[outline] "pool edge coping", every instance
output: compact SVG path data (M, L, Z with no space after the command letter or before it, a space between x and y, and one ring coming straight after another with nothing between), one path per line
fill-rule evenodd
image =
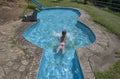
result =
M94 73L92 69L91 63L90 63L89 59L93 54L92 55L90 51L85 51L90 49L88 48L92 45L95 45L96 43L96 41L94 41L91 45L83 47L84 48L80 48L76 49L78 58L80 63L84 78L85 79L95 79L95 77ZM94 28L90 28L92 27L86 23L86 19L89 19L87 18L86 18L85 14L86 12L80 9L76 8L74 9L77 9L81 14L81 15L78 20L80 22L86 25L87 25L88 29L89 27L90 29L94 34L96 32L92 29ZM87 54L84 53L88 52L87 53ZM83 59L83 57L84 57L84 58Z
M80 54L79 56L79 51L82 51L86 50L88 48L86 47L90 47L88 46L85 47L76 49L77 51L77 53L76 53L78 57L83 74L84 78L85 79L95 79L94 75L92 71L92 69L89 63L90 62L86 62L88 63L89 72L88 69L86 73L86 68L84 67L86 67L83 62L85 60L80 59L83 57L81 57L83 52L80 52ZM92 29L92 28L89 27L85 22L83 19L84 17L84 11L77 8L69 7L50 7L53 8L65 8L77 10L79 11L81 15L80 16L78 19L78 21L86 25L87 25L88 28L89 28L94 32ZM44 49L42 52L42 55L40 59L38 60L40 60L39 64L37 71L36 79L37 79L38 74L39 70L39 66L41 65L42 57L43 57L43 53ZM33 23L31 26L34 24L35 24L37 23ZM93 45L92 43L90 46ZM27 27L26 31L28 29ZM94 41L94 43L95 43L95 42ZM78 49L79 49L80 50L78 50Z

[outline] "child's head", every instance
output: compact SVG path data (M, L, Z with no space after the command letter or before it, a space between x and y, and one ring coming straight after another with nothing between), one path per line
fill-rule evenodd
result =
M66 34L66 30L63 30L62 33L63 36L67 35Z
M62 43L65 39L66 35L66 30L63 30L62 33L61 41Z

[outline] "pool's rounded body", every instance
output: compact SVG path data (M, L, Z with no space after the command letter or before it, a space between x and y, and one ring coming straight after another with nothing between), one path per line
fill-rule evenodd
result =
M65 29L66 30L68 35L71 38L69 39L68 37L67 42L67 48L76 48L74 49L82 47L89 45L95 41L95 38L89 39L92 37L94 37L94 35L90 29L86 26L79 22L78 19L80 17L80 13L79 11L75 9L65 8L50 8L48 9L42 10L38 13L38 17L40 20L40 21L33 25L31 26L33 27L27 28L29 29L25 32L24 37L29 41L35 44L40 47L45 48L54 46L59 44L59 35L62 31L63 30ZM88 33L86 32L91 31Z
M77 60L75 53L75 49L78 48L80 48L91 44L95 41L95 37L93 33L87 26L82 23L78 21L78 19L80 16L81 15L79 11L75 9L69 8L49 8L47 9L41 10L38 14L38 19L39 17L40 21L34 24L29 28L25 31L24 36L27 40L40 47L44 48L44 52L39 70L37 77L37 79L84 79L81 68L79 67L80 65L75 63L79 63ZM56 55L55 52L56 47L59 45L60 41L60 35L62 30L66 30L67 32L66 48L64 56L61 55L61 53Z

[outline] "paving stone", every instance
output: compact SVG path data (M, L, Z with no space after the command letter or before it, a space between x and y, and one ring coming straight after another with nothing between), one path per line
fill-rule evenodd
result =
M3 79L3 76L5 76L4 72L2 67L0 67L0 79Z
M10 60L9 63L8 61L6 65L8 66L12 66L13 64L12 60L11 62Z
M23 60L20 62L24 65L27 65L29 62L27 60Z
M19 71L21 71L21 72L25 70L26 66L22 65L21 67L20 65Z
M17 70L20 66L20 64L15 64L12 66L14 70Z
M8 79L20 79L21 75L19 72L14 71L12 72L8 75Z
M3 67L5 75L6 74L7 74L13 70L9 67L5 65Z
M85 79L95 79L94 74L92 73L88 73L90 72L87 73L84 75Z
M91 69L90 65L88 61L84 61L86 62L82 64L83 68L84 68L84 72L87 73L89 72L90 74L92 72Z
M0 75L0 79L4 79L2 75Z

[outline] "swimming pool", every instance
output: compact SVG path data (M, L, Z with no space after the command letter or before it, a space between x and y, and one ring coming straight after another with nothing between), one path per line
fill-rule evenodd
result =
M69 8L48 8L42 10L38 13L37 17L40 18L40 21L34 24L24 32L24 38L30 42L44 49L38 72L36 79L84 79L84 77L78 59L75 49L80 48L87 46L91 44L95 41L95 36L91 30L85 25L82 23L78 21L78 19L80 16L81 15L79 11L75 9ZM57 55L55 51L60 42L59 36L60 36L62 30L66 30L69 38L66 41L66 48L65 53L66 54L62 55L61 50Z

